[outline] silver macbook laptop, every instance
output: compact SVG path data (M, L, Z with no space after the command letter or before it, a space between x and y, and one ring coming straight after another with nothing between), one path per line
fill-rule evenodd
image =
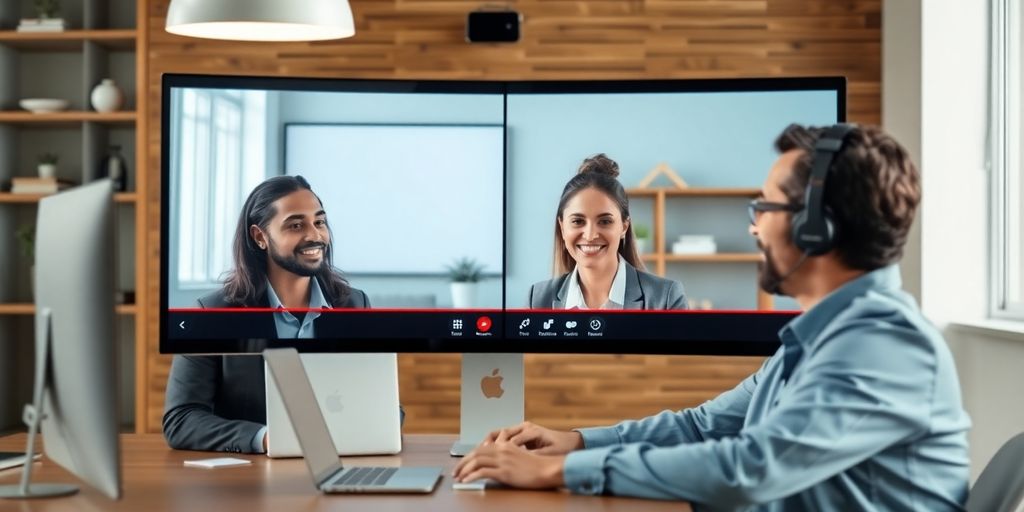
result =
M401 449L401 428L396 354L330 354L313 353L299 355L339 455L397 454ZM300 457L302 452L281 398L279 391L268 371L265 379L268 446L267 455L271 457Z
M338 450L334 445L297 351L293 348L264 350L263 355L271 376L278 388L314 483L321 492L329 493L431 493L441 476L441 467L343 467L337 455Z

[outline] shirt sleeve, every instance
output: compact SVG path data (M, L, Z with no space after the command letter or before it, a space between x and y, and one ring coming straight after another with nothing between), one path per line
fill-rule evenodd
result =
M582 435L585 448L592 448L629 443L646 442L658 446L669 446L737 435L742 427L752 395L768 363L767 360L758 371L745 379L733 389L697 407L675 412L667 411L639 420L625 421L610 427L584 428L576 430Z
M781 391L774 409L758 424L741 430L738 435L673 446L660 446L651 442L612 445L568 454L564 474L568 489L581 494L610 494L662 499L681 499L730 509L773 501L801 491L838 474L894 444L926 431L937 362L933 348L922 333L909 329L863 326L844 330L825 342L814 357L808 359L799 379Z
M268 427L264 426L259 429L253 437L252 441L251 446L252 453L265 453L263 445L263 440L267 431Z

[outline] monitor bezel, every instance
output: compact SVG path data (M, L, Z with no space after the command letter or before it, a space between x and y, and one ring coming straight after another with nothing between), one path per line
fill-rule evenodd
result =
M739 326L744 335L726 342L699 333L686 340L628 339L521 338L504 336L504 321L498 335L490 338L469 338L455 339L422 337L361 339L316 339L315 343L302 339L169 339L168 311L169 255L169 236L170 144L161 143L160 167L161 177L160 231L161 235L159 335L160 354L224 354L257 353L266 348L294 347L301 352L501 353L550 353L707 355L756 356L770 355L779 348L777 333L797 312L689 312L680 314L697 315L709 325L704 328L730 332ZM162 75L160 136L162 143L171 126L169 109L171 90L179 87L334 92L414 93L435 94L502 94L505 109L509 94L538 94L756 92L817 90L837 92L836 120L846 121L846 78L837 76L706 79L508 81L469 81L309 78L231 75L225 76L169 73ZM507 182L507 150L505 146L503 157L503 180ZM503 255L507 237L503 235ZM507 273L507 258L503 264Z

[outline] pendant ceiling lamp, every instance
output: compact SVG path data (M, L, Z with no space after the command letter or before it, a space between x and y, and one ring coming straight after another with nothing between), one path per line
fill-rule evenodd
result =
M355 30L351 10L347 0L172 0L168 8L165 28L167 32L179 35L202 38L245 41L309 41L339 39L354 36Z

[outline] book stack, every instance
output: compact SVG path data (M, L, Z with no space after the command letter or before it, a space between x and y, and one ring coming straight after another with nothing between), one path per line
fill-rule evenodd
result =
M21 20L16 30L19 32L61 32L66 29L65 20L61 18L26 18Z
M680 235L679 239L672 244L672 254L713 254L717 252L717 245L712 235Z
M55 178L29 177L13 177L12 181L11 194L51 194L70 187L73 183Z

